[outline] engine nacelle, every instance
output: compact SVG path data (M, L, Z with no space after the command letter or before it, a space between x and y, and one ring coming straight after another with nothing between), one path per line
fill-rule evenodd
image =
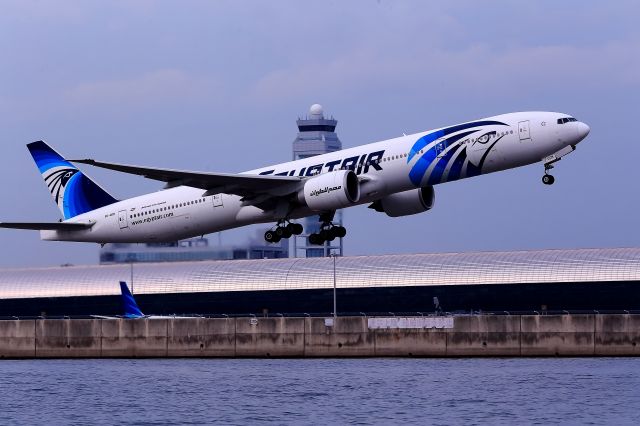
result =
M386 197L376 201L369 206L379 212L383 212L392 217L397 217L421 213L429 210L434 206L435 200L435 192L433 186L427 186L422 188L418 188L402 192L392 194Z
M351 170L340 170L319 175L311 178L306 181L303 188L298 194L298 200L302 203L306 204L311 210L320 212L334 210L346 207L358 202L360 195L360 189L357 175Z

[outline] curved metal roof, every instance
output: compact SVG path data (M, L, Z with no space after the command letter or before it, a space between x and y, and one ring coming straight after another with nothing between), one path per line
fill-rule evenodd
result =
M130 282L133 270L133 286L135 294L241 291L332 288L333 284L333 258L300 258L295 259L261 260L208 261L176 263L146 263L99 266L81 266L0 270L0 298L63 297L68 296L119 295L119 280ZM640 248L614 248L610 249L594 249L424 254L336 257L337 285L342 288L408 286L569 282L640 281Z

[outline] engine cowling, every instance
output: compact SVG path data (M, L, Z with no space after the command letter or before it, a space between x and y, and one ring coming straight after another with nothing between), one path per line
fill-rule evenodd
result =
M298 195L299 202L306 204L312 211L327 211L334 210L346 207L358 202L360 195L360 189L358 179L355 173L351 170L339 170L312 177L306 181L303 188Z
M416 214L430 210L434 206L435 200L435 192L433 186L427 186L422 188L418 188L407 191L392 194L371 204L370 208L372 208L379 212L383 212L392 217L397 217Z

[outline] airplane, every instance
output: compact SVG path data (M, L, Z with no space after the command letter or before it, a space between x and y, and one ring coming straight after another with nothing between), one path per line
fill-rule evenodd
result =
M2 228L39 230L42 240L105 243L169 242L257 223L276 223L263 236L268 243L275 243L303 232L303 226L293 220L315 215L319 216L320 230L307 236L310 244L318 245L346 236L346 228L332 224L335 210L364 204L393 218L427 211L435 206L435 185L542 162L544 166L543 184L550 185L556 180L549 172L559 160L576 149L576 145L590 133L590 126L569 115L555 112L516 112L481 119L261 168L237 174L174 170L104 162L91 159L67 160L41 140L26 145L64 218L57 222L0 222ZM164 190L119 201L71 163L85 164L165 182Z

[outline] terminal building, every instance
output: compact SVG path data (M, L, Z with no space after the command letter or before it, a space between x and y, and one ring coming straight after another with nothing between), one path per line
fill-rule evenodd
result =
M145 262L177 262L210 260L269 259L288 258L288 245L286 240L276 244L267 244L261 236L243 244L224 245L220 243L211 245L211 240L206 238L195 238L167 243L146 243L142 244L114 243L107 244L100 249L100 264L136 263Z
M146 314L284 314L327 314L333 311L333 286L337 287L337 310L339 314L463 312L575 311L640 310L640 248L594 249L392 255L325 258L305 258L125 264L0 270L0 316L55 315L120 315L119 281L127 281L141 308Z

